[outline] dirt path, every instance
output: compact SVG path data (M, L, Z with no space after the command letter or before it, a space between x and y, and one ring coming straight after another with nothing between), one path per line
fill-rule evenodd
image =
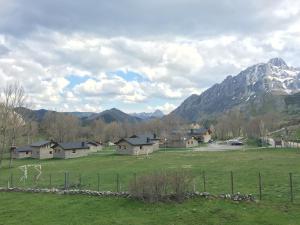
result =
M247 146L235 146L223 144L217 143L213 143L209 144L207 145L209 146L203 147L194 148L193 151L227 151L240 150L247 149Z

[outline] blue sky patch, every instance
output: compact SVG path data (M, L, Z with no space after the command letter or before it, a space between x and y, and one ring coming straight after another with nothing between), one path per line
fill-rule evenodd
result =
M80 76L74 75L70 75L66 77L69 80L70 84L66 87L68 88L72 88L79 84L83 83L89 79L91 77L87 76Z
M123 71L120 70L116 71L110 74L114 74L120 77L121 77L127 81L130 81L145 82L150 80L146 78L140 74L132 71Z

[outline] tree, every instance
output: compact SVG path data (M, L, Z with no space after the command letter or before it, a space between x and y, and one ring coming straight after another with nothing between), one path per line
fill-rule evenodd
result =
M0 109L1 107L1 142L0 163L0 167L2 164L3 156L5 152L5 148L10 145L11 146L16 146L16 140L21 134L21 130L25 123L25 122L20 114L16 112L16 109L24 107L26 98L24 88L17 82L13 84L8 84L4 89L2 95ZM12 166L13 154L10 150L10 167Z

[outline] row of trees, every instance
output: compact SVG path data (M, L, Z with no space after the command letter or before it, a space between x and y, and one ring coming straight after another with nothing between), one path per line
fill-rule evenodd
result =
M184 126L184 122L174 117L167 117L163 120L157 119L143 122L139 123L130 123L126 122L122 123L114 122L110 123L106 123L101 120L96 120L89 123L83 125L78 117L72 115L54 112L48 112L45 116L39 127L40 133L45 135L47 139L53 139L60 142L67 141L74 141L80 139L85 139L96 140L104 142L115 142L121 138L130 136L134 134L145 133L154 133L158 135L165 136L169 133L174 129L180 126Z
M248 115L243 112L239 110L233 110L226 113L218 118L216 122L215 129L215 134L218 139L226 140L225 139L236 137L245 136L252 138L258 138L267 135L269 132L279 128L280 124L277 122L280 121L280 115L277 113L273 113L271 112L266 114L253 117Z

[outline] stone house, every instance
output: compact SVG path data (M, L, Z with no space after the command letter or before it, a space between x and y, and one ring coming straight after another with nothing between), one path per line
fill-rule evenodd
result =
M137 137L142 138L147 140L148 137L152 143L153 141L153 151L158 151L159 149L160 141L161 141L159 137L154 133L153 134L149 134L135 135L134 135L129 138L135 138Z
M211 134L212 136L212 133L210 129L203 128L199 128L197 129L190 129L187 134L189 137L193 137L197 140L199 141L197 142L207 143L212 139Z
M53 157L56 158L60 158L65 159L83 157L89 155L90 149L86 142L68 142L66 143L55 143L53 147L54 153Z
M101 143L96 141L87 141L86 144L88 145L90 152L95 152L100 151L104 148L103 147Z
M170 137L172 138L167 139L165 145L165 147L174 148L188 148L197 147L198 145L198 140L193 137L186 137L174 138Z
M37 142L30 145L32 146L30 146L32 150L31 156L32 158L41 159L46 159L53 158L53 148L52 150L53 142L51 141L39 141L41 142Z
M116 150L117 154L130 155L138 155L147 154L147 155L155 151L156 145L156 143L155 142L150 139L152 138L142 135L140 136L134 135L128 138L123 138L119 140L119 141L115 143L116 147Z
M13 154L13 158L16 159L27 158L31 157L32 152L32 148L29 146L22 146L24 147L19 147L14 149Z

